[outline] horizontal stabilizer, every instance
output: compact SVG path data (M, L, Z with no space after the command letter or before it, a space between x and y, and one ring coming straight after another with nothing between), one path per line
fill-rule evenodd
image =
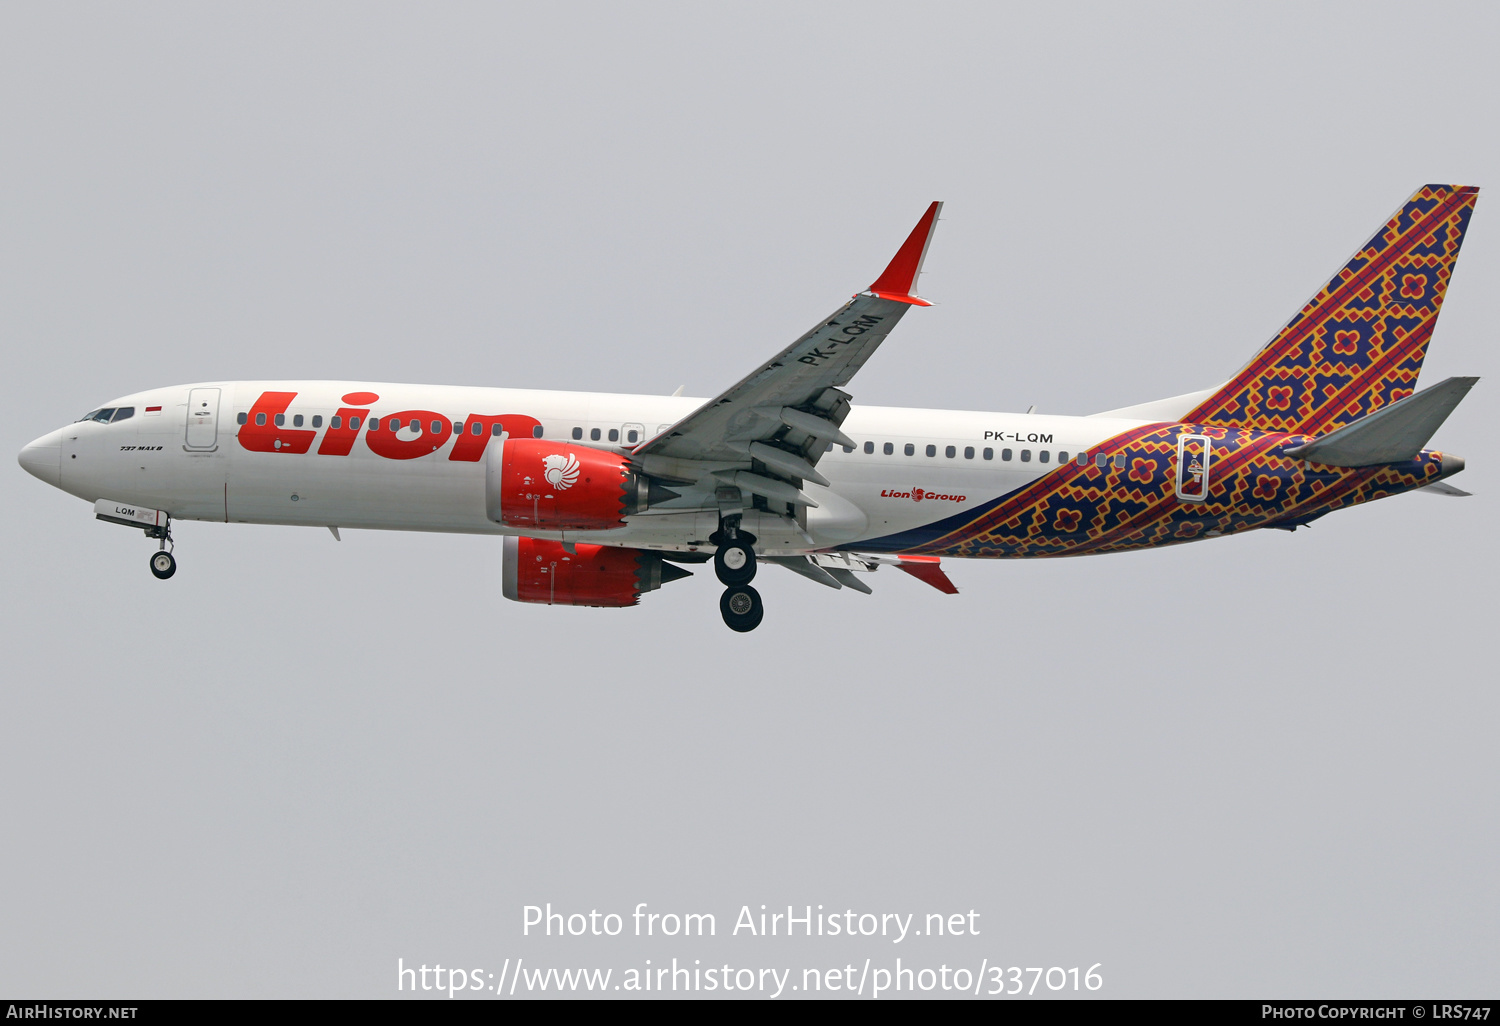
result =
M1439 481L1418 489L1418 492L1448 497L1472 497L1472 493L1465 491L1443 481Z
M1359 467L1401 462L1414 458L1477 381L1478 377L1453 377L1385 407L1327 435L1285 452L1287 456L1328 466Z

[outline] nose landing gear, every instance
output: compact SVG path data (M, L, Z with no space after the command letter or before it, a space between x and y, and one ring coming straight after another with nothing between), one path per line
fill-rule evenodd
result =
M172 542L170 516L163 526L145 529L146 538L159 540L159 550L150 556L149 565L152 574L158 579L165 580L173 576L177 569L174 554L167 548Z

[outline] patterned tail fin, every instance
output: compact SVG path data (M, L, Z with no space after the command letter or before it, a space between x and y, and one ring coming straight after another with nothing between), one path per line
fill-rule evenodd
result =
M1429 184L1418 191L1239 373L1182 419L1189 423L1206 423L1309 434L1329 433L1412 393L1478 193L1477 187Z

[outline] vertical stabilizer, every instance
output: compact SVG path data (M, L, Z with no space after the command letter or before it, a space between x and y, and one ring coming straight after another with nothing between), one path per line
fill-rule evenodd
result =
M1477 187L1429 184L1419 190L1237 375L1183 417L1183 421L1312 434L1329 433L1412 394L1477 196Z

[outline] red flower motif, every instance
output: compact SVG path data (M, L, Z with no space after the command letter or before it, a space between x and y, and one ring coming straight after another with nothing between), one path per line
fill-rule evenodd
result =
M1408 274L1403 276L1400 292L1401 297L1406 298L1421 299L1425 293L1428 277L1424 274Z
M1280 479L1270 475L1258 475L1253 493L1256 498L1270 501L1276 498L1280 490Z
M1335 331L1332 348L1333 352L1340 355L1352 355L1356 352L1359 339L1359 332L1351 330L1347 331Z
M1185 539L1195 537L1198 533L1200 529L1200 525L1196 522L1190 521L1186 521L1178 524L1175 534L1179 538Z
M1266 403L1269 408L1280 410L1290 410L1293 389L1289 386L1272 386L1268 389Z
M1144 484L1149 484L1155 476L1156 465L1153 460L1137 457L1132 460L1131 468L1128 475L1129 480Z
M1072 532L1077 529L1081 521L1081 512L1077 510L1064 508L1057 511L1054 521L1054 525L1059 531Z

